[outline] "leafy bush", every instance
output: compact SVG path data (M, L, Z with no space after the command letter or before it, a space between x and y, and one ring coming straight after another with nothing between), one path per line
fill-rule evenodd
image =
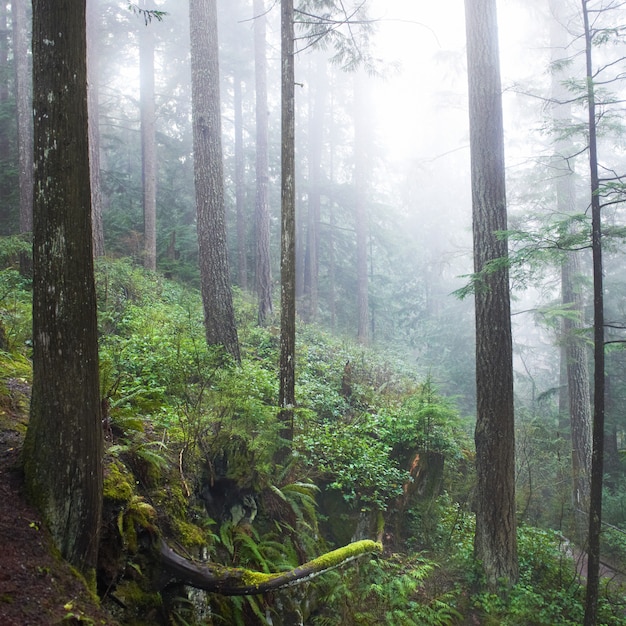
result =
M485 617L480 623L507 626L576 626L583 623L585 595L584 586L576 573L572 557L568 555L561 536L557 532L522 526L519 530L518 537L520 581L510 589L500 594L481 593L473 597L474 605ZM599 602L599 623L608 626L624 626L626 622L622 602L614 603L619 596L612 598L606 589Z

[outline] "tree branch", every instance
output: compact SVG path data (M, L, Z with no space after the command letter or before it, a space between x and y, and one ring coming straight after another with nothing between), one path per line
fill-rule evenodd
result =
M163 576L159 585L160 589L174 581L200 589L228 596L256 595L300 584L363 556L375 552L382 552L382 544L369 540L359 541L325 554L300 566L284 572L268 574L242 568L224 566L216 563L200 563L181 557L161 539L159 547Z

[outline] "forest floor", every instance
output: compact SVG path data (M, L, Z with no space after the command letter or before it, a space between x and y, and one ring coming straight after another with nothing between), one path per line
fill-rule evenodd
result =
M24 483L20 465L20 453L25 425L17 415L8 416L5 411L1 411L0 428L0 625L5 626L44 626L81 624L114 626L116 622L99 607L98 601L88 590L84 582L58 554L49 535L36 511L27 501L24 491Z

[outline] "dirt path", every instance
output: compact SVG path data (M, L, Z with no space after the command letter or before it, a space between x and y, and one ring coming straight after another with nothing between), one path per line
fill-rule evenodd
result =
M111 625L115 623L103 612L65 562L55 555L49 535L43 528L36 512L28 503L24 496L23 478L19 466L19 451L22 443L20 435L15 430L0 430L0 625L5 626L43 626L92 623L98 625ZM87 618L94 620L88 623Z

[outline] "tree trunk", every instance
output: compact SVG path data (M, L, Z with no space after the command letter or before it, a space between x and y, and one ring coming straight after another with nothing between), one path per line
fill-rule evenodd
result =
M586 544L586 518L581 517L579 511L587 513L589 505L589 489L591 470L591 425L592 421L586 341L581 332L585 326L584 304L580 286L580 261L578 252L568 252L561 265L561 296L563 305L576 314L576 320L569 316L564 317L562 324L562 357L565 361L567 397L565 403L569 416L572 456L572 502L577 540L581 546ZM557 171L556 193L557 197L557 209L560 215L572 214L576 209L576 191L571 159L564 160L563 155L573 154L575 150L567 139L559 139L556 143L555 167ZM563 128L571 125L571 104L568 93L563 84L563 77L553 71L552 78L552 95L555 102L553 116L555 126ZM556 0L550 0L550 9L554 19L551 24L552 63L560 62L568 44L560 15L561 4Z
M99 35L98 18L98 0L87 0L87 58L88 80L89 132L89 143L90 153L89 157L90 171L91 197L94 255L101 258L105 253L102 209L103 207L102 196L100 150L99 111L99 98L98 39Z
M26 0L13 0L12 5L14 58L15 68L16 102L18 147L19 159L20 220L20 234L32 233L33 223L33 131L31 79L32 75L28 52L30 48L28 28L27 13L30 3Z
M295 404L295 296L296 261L295 254L295 122L294 17L293 0L281 0L281 242L281 313L279 403L283 427L281 435L285 441L291 442L293 438L293 416Z
M319 51L314 62L314 78L312 83L314 96L311 100L309 110L309 161L307 242L305 260L305 279L306 315L308 321L313 322L317 320L319 309L319 258L320 236L321 206L321 179L322 169L321 165L324 134L324 121L327 108L326 99L328 88L328 83L326 73L326 59Z
M268 192L269 173L268 169L268 120L267 87L266 32L265 0L254 0L253 9L255 18L254 27L256 111L256 189L255 212L256 240L256 288L258 303L258 322L262 327L266 322L267 318L272 312L272 300L270 250L270 222Z
M154 62L154 24L149 20L144 24L140 25L139 37L140 57L140 106L141 128L142 162L143 205L144 227L144 265L147 269L156 270L156 185L157 177L156 142L155 85ZM142 0L142 6L147 9L146 0Z
M204 311L206 337L208 345L221 345L239 363L240 355L229 275L226 235L219 79L219 56L216 0L190 0L189 8L190 16L194 165L201 286Z
M24 447L24 466L28 490L44 516L62 556L83 572L90 572L96 564L102 501L102 431L99 395L97 332L90 203L86 59L85 3L74 0L33 0L33 88L35 157L33 319L33 382L30 420Z
M235 193L236 215L237 234L238 280L239 287L243 290L247 290L247 230L246 225L247 221L245 213L245 164L244 157L242 95L242 80L240 76L240 70L236 67L234 71L233 81L234 99L235 163Z
M357 313L358 317L357 332L357 340L364 345L369 342L369 308L368 279L368 220L367 197L369 167L367 154L368 150L367 126L368 122L364 109L365 98L363 82L365 78L362 71L355 77L354 101L355 113L355 129L354 148L355 168L354 175L355 197L356 258L357 290Z
M584 29L588 112L588 124L592 236L594 315L594 405L592 436L592 454L590 496L586 602L584 622L585 626L594 626L597 622L597 612L599 585L600 552L604 451L605 377L604 314L602 262L602 234L597 151L594 76L592 53L593 39L589 23L588 0L581 0Z
M518 574L515 503L514 419L509 277L505 262L493 267L493 263L507 259L507 240L499 235L507 226L502 108L495 0L465 0L469 94L471 163L475 286L477 415L475 435L477 469L475 555L483 569L488 586L494 590L500 581L516 582Z

